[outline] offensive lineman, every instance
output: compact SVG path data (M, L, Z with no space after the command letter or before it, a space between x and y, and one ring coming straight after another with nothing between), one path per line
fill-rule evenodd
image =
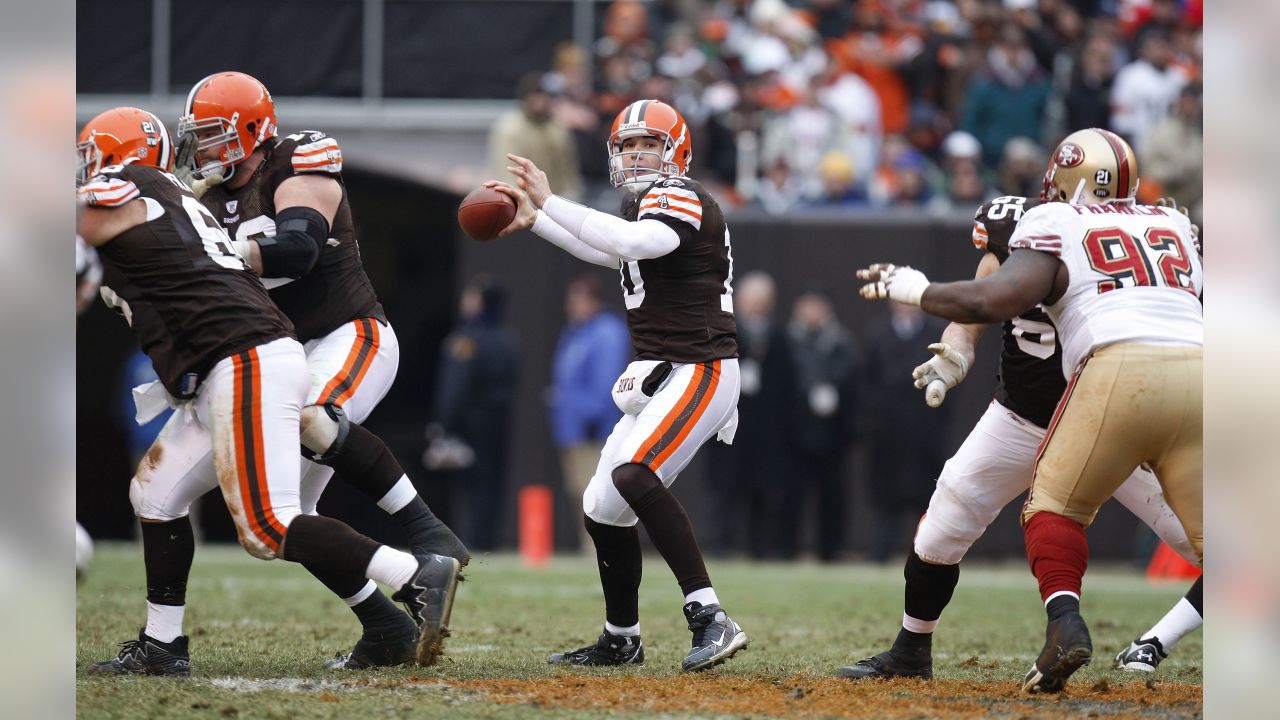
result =
M992 403L954 456L945 465L920 524L905 569L905 605L901 629L890 650L838 670L839 675L853 679L896 677L932 677L931 636L958 583L960 561L1005 505L1030 488L1035 455L1066 385L1062 372L1062 347L1048 314L1038 305L1003 323L999 380ZM974 361L976 345L987 325L952 322L943 333L941 342L928 346L935 356L914 370L917 387L926 389L926 401L932 408L941 405L948 390L963 381ZM998 198L978 208L971 237L976 248L985 252L976 272L976 280L989 276L1010 257L1008 243L1021 216L1044 201L1011 196ZM1141 466L1117 490L1114 497L1184 557L1195 563L1195 554L1178 519L1163 498L1157 479Z
M420 650L434 653L450 613L458 566L454 558L428 554L413 555L378 544L336 520L302 512L300 492L299 418L307 392L306 359L301 345L292 337L293 327L232 248L229 238L185 185L171 174L174 153L162 121L146 111L126 107L106 111L86 124L77 146L83 168L78 195L85 207L78 221L77 233L98 250L104 265L103 298L126 317L154 364L169 401L179 407L139 467L129 492L142 526L148 590L148 620L137 641L126 641L117 657L93 665L89 672L109 674L189 675L188 638L181 635L181 606L168 605L172 592L185 592L185 573L175 585L175 570L183 563L176 551L192 552L189 530L186 543L144 497L143 486L180 496L187 488L167 482L160 472L165 463L211 454L215 478L235 522L240 542L251 555L266 560L277 558L302 563L320 577L376 579L393 587L420 627Z
M1057 148L1046 172L1044 198L1054 200L1026 213L1009 240L1010 258L995 272L980 280L933 284L916 269L881 264L858 271L864 298L889 298L922 306L925 311L962 323L984 323L1013 318L1041 302L1061 337L1064 373L1071 377L1037 454L1031 492L1022 512L1029 564L1038 581L1048 616L1044 648L1021 684L1025 692L1060 692L1070 675L1092 659L1091 637L1079 610L1082 577L1087 566L1088 546L1084 532L1100 506L1140 464L1150 465L1160 482L1166 499L1185 529L1198 561L1202 560L1203 367L1202 268L1189 220L1176 210L1135 204L1138 162L1130 146L1112 132L1093 128L1071 134Z
M606 442L599 464L583 496L584 524L595 546L606 607L605 628L594 645L550 655L548 661L555 664L606 665L643 664L638 608L642 556L636 522L640 521L675 575L685 597L684 614L694 638L681 670L698 671L722 662L747 645L747 635L721 608L688 518L669 486L703 443L715 437L731 443L739 391L736 329L732 308L732 261L729 233L718 204L701 185L685 176L692 154L688 125L674 108L657 100L638 100L616 117L608 142L610 175L614 186L629 190L620 219L551 195L546 175L527 159L509 154L521 191L497 181L485 183L516 200L518 213L502 235L527 228L581 260L619 269L635 357L614 388L614 398L624 413Z
M232 238L231 246L262 279L275 303L292 322L306 353L311 386L301 414L301 436L304 453L301 512L311 514L335 470L402 524L414 553L439 553L467 564L470 555L451 530L433 515L383 441L361 425L390 388L398 366L398 342L362 267L341 170L342 154L337 142L319 132L305 132L278 139L274 104L268 90L252 76L227 71L204 78L191 89L178 128L179 161L189 164L201 203ZM352 609L364 630L354 649L326 663L327 667L353 669L402 664L415 658L417 627L372 584L351 576L337 578L309 570ZM193 453L156 471L185 490L174 498L158 496L155 482L141 488L146 501L185 533L189 533L187 490L194 493L215 483L208 457ZM185 584L193 556L184 549L173 582Z

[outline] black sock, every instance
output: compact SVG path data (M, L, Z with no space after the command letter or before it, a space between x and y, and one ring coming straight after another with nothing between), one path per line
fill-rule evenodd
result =
M180 606L185 604L186 585L194 554L194 537L189 515L174 520L163 522L141 521L148 602L160 605Z
M893 643L892 649L899 653L927 654L931 653L931 647L932 633L919 633L900 628L898 634Z
M400 523L407 535L414 553L426 552L449 556L454 558L464 565L470 561L470 554L465 546L449 527L433 514L430 509L420 496L415 496L409 503L391 515Z
M1059 595L1048 602L1046 606L1046 610L1049 620L1054 620L1070 613L1079 613L1080 601L1078 598L1068 595Z
M1201 575L1193 584L1185 596L1185 598L1200 615L1203 619L1204 615L1203 606L1203 575Z
M327 585L325 578L335 579L335 593L341 593L343 585L338 584L351 582L355 575L364 578L371 559L380 546L369 538L355 531L342 522L322 516L300 515L292 520L287 529L281 556L285 560L302 564ZM359 589L359 586L342 597L348 597Z
M613 473L613 483L643 524L652 542L672 570L682 591L686 596L694 591L712 586L697 542L687 515L678 500L653 472L643 465L632 463L618 467Z
M361 622L363 630L363 638L369 640L380 640L403 635L405 630L414 631L416 627L412 619L378 589L370 596L351 608Z
M904 612L911 617L924 621L937 621L952 598L959 576L959 565L944 565L928 563L913 552L908 556L904 569L905 588L904 593Z
M630 627L638 624L638 592L642 575L642 559L638 531L634 526L626 527L603 525L584 515L584 524L595 546L600 577L606 605L606 619L610 624L621 627Z

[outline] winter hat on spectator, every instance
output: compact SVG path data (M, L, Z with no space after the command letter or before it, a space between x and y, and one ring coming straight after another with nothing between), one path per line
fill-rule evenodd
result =
M943 154L949 158L980 158L982 149L980 143L974 135L962 130L958 130L950 133L943 142L942 146Z
M1038 0L1004 0L1003 4L1006 9L1012 11L1023 10L1033 8L1037 5Z

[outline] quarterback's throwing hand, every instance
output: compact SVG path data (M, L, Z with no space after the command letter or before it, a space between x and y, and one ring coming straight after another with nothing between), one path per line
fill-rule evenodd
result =
M963 355L957 352L948 343L935 343L928 346L934 357L914 369L912 374L916 388L925 390L925 399L929 407L937 408L943 403L947 390L954 387L964 379L968 370L968 361Z
M532 206L527 196L519 190L505 183L498 181L486 181L483 186L505 194L515 202L517 209L514 219L508 226L498 233L497 237L501 238L514 232L532 227L536 218L536 211Z
M857 271L858 279L868 281L860 290L861 296L867 299L877 300L886 298L912 305L919 305L921 297L929 282L924 273L907 266L897 266L886 263L878 263Z
M528 194L529 199L535 207L541 208L543 204L552 194L546 174L541 170L529 159L516 155L508 153L507 158L513 162L515 166L508 166L507 170L517 177L517 185Z

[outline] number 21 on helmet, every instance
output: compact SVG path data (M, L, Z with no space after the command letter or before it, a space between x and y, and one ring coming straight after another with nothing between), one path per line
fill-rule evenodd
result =
M118 107L103 112L86 123L79 135L77 145L77 186L81 185L106 167L134 162L168 171L173 169L174 155L173 145L164 125L158 117L147 111L134 107Z

